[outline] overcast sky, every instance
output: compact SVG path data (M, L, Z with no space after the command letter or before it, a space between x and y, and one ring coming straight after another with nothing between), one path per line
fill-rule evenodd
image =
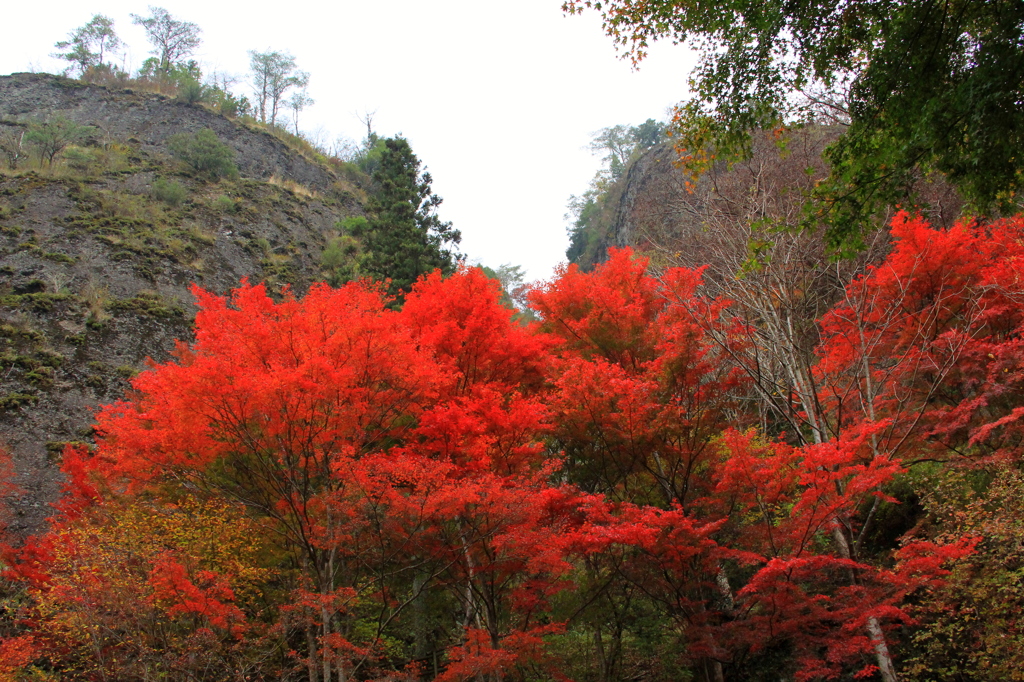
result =
M375 110L374 129L382 135L403 134L434 177L434 190L445 199L438 214L463 232L462 250L472 261L494 266L504 263L523 265L531 279L546 279L563 258L567 242L564 216L569 195L583 192L600 163L586 148L592 132L616 124L637 124L649 118L664 120L670 106L683 98L693 58L687 48L656 44L638 71L618 56L597 15L563 16L559 0L512 0L502 3L479 0L393 0L378 3L343 0L326 4L295 0L271 3L228 3L192 0L167 0L159 4L177 18L199 24L204 42L195 55L205 71L227 72L240 78L237 93L247 92L248 49L291 51L299 68L311 74L309 92L317 104L301 115L299 128L333 139L341 135L358 140L366 135L357 114ZM130 13L148 14L146 4L113 0L6 3L1 17L6 28L0 47L0 75L27 70L59 72L66 64L50 57L54 43L98 13L111 17L128 48L124 65L137 69L150 48L140 27L131 24Z

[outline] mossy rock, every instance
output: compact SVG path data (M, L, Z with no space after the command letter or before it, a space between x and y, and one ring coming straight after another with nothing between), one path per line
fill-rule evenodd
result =
M11 393L4 396L0 397L0 411L12 410L35 405L38 401L38 396L33 394L23 393Z
M132 298L112 301L108 307L111 312L132 312L144 316L160 319L171 319L176 318L183 319L185 315L185 310L175 303L169 302L158 294L150 292L141 292Z
M51 312L58 304L76 298L70 294L60 293L38 292L40 293L14 294L0 296L0 305L15 308L25 309L34 312L42 313Z

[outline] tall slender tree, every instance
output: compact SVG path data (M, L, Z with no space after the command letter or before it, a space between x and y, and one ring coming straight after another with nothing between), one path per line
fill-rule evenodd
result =
M268 50L264 52L249 51L251 80L258 114L262 123L269 123L275 126L277 117L287 92L294 88L299 88L307 100L302 100L300 109L313 102L304 92L309 82L309 73L296 70L295 58L289 53Z

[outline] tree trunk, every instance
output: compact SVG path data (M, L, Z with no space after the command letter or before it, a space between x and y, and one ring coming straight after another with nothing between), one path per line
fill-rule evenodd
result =
M895 672L895 668L880 624L875 617L869 617L867 625L867 631L874 645L877 664L882 678L883 682L897 682L898 678ZM832 526L833 537L836 541L839 550L840 556L847 560L851 559L850 545L843 531L841 524L836 519ZM854 571L850 570L850 582L855 585L857 581Z
M895 682L898 680L887 645L884 634L877 619L873 617L868 619L867 629L874 645L879 669L883 682Z

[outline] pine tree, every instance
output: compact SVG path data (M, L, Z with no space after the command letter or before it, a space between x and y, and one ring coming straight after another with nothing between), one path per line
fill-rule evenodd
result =
M372 218L354 234L364 241L365 253L360 264L361 273L374 279L389 280L388 293L401 297L420 276L438 269L445 275L453 273L461 256L457 250L462 234L437 216L436 210L443 200L431 191L432 178L428 172L420 173L420 163L406 139L399 137L383 139L379 162L372 175L375 189L368 203Z

